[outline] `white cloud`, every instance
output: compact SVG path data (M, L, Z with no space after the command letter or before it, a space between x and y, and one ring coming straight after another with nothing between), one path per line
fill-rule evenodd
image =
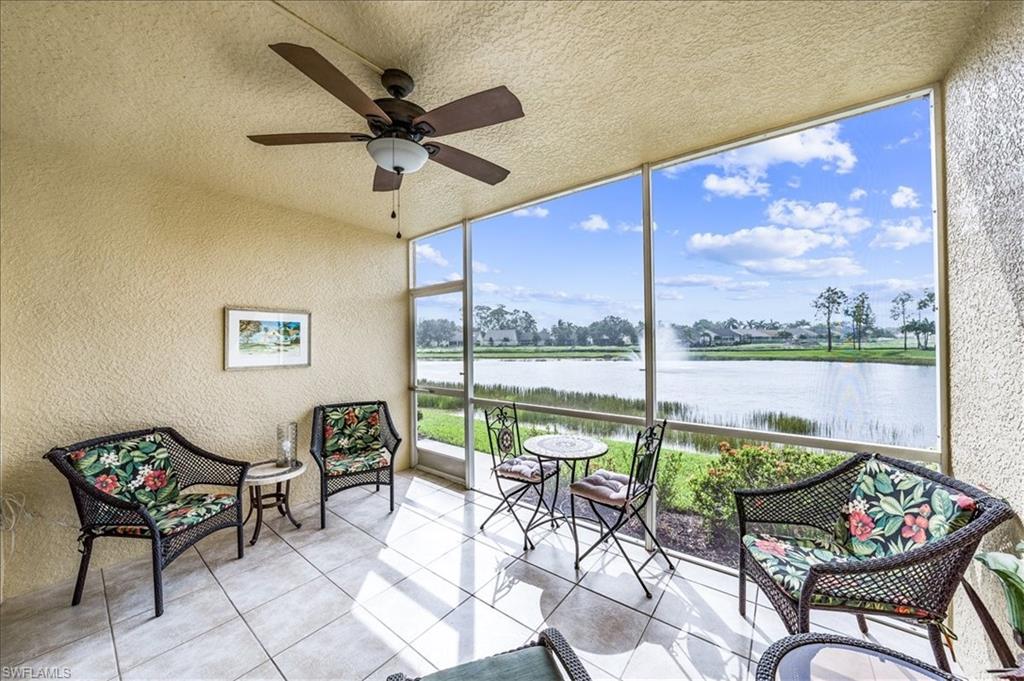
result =
M535 301L583 306L620 314L631 314L641 309L641 305L621 302L606 296L587 293L574 293L561 290L536 290L521 286L504 286L489 282L482 282L474 285L474 290L479 293L499 296L502 301L528 302Z
M657 290L656 295L657 299L668 301L678 301L686 299L686 297L679 290Z
M770 221L777 224L805 229L818 230L848 234L856 234L870 227L872 222L861 215L861 209L852 207L844 208L833 202L822 202L814 205L809 202L789 199L779 199L770 204L766 212Z
M915 278L906 279L904 278L892 278L873 280L858 283L853 287L857 290L861 290L883 294L892 294L904 290L916 292L925 288L934 287L934 278L929 275L922 275Z
M760 260L746 260L738 263L750 272L761 274L811 278L829 276L838 277L853 276L862 274L866 271L851 257L842 256L818 259L787 258L783 257Z
M874 248L886 248L899 251L912 246L931 242L931 229L925 227L920 217L913 216L904 220L896 221L883 221L879 232L872 240L869 245Z
M704 178L703 187L707 190L719 196L724 196L740 198L748 196L768 196L770 189L770 184L760 181L760 176L752 173L743 175L720 176L712 172Z
M473 260L472 263L472 268L474 273L497 273L501 271L498 270L481 261Z
M662 277L658 278L655 283L661 287L681 288L690 287L710 287L718 290L737 291L759 289L768 287L770 283L763 281L745 280L741 281L729 276L705 274L688 274Z
M736 168L755 169L763 172L772 165L789 162L802 166L812 161L823 161L834 165L837 172L843 174L852 171L858 159L849 143L838 138L841 128L837 122L824 125L768 140L729 151L719 155L720 163L725 169Z
M587 218L576 225L576 227L589 232L605 231L609 229L609 224L605 218L599 214L590 214Z
M546 208L539 206L531 206L513 211L513 216L518 217L523 217L544 218L548 216L550 211Z
M463 278L461 274L453 272L446 275L445 280L450 282L453 281L461 281Z
M619 223L617 227L619 231L626 233L627 232L631 232L642 233L643 229L643 224ZM655 220L652 224L652 231L657 231L658 225Z
M797 176L793 176L788 180L786 184L791 188L799 188L801 185L801 178Z
M911 135L900 138L895 144L886 144L883 148L887 150L891 150L918 140L922 134L920 130L915 130Z
M796 257L821 246L838 246L847 245L844 238L808 229L781 228L772 226L761 226L752 228L746 228L727 234L701 233L692 235L688 241L688 248L692 251L730 262L736 262L746 259L777 256Z
M893 207L902 208L915 208L919 207L918 194L910 187L900 185L896 192L891 195L890 202Z
M431 245L423 243L417 243L415 248L416 258L418 262L428 262L441 267L446 267L448 263L447 259L436 249Z
M858 187L853 189L849 195L848 199L851 201L857 201L863 198L867 195L867 191L862 188Z
M705 177L704 187L720 196L744 197L749 196L767 196L770 192L770 185L765 181L769 167L783 163L792 163L802 166L813 161L823 161L822 169L844 174L852 171L856 164L857 158L850 144L839 137L841 128L837 122L825 125L738 148L701 160L669 167L660 172L671 179L696 165L707 165L719 167L725 171L725 175L712 174Z

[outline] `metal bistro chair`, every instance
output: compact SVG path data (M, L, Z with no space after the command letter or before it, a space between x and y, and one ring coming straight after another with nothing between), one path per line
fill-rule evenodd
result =
M576 558L575 566L578 570L580 562L598 546L609 538L613 539L643 588L648 599L653 596L639 573L659 553L664 557L670 570L674 570L674 566L655 535L645 523L643 513L654 489L658 464L666 422L665 420L637 433L629 476L601 469L570 485L571 504ZM615 533L633 518L636 518L657 549L637 568L633 563ZM602 528L602 534L593 545L580 556L575 507L576 496L586 500ZM611 523L603 516L598 507L618 512Z
M492 462L492 468L502 501L483 522L480 527L481 531L491 519L502 510L509 510L524 534L524 550L535 548L528 534L539 512L542 505L551 513L544 495L545 481L558 473L558 463L553 461L543 461L538 457L523 455L516 407L514 403L485 410L485 419ZM516 513L514 507L531 488L537 493L538 499L529 522L524 525ZM523 483L514 489L506 490L502 484L503 480L510 484Z

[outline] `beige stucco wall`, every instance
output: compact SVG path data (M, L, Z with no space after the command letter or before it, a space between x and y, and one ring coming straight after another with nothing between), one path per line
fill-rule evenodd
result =
M945 137L947 188L952 463L955 476L986 486L1008 499L1019 514L1024 514L1024 237L1024 2L992 2L946 79ZM956 647L965 668L973 677L997 665L974 613L962 592L954 606L954 621L960 640ZM967 578L977 587L999 622L1007 621L1002 596L994 579L980 566L972 566ZM983 547L1007 550L1024 536L1019 521L992 535Z
M300 456L308 461L310 411L315 403L364 398L386 398L400 431L407 432L407 248L392 236L350 227L332 220L164 180L130 168L5 136L0 142L2 197L0 376L2 391L0 442L3 494L24 493L30 515L17 522L14 557L10 557L10 536L4 536L3 595L7 597L73 576L77 565L73 505L63 478L40 457L52 446L137 427L168 423L205 448L232 457L255 460L272 457L277 422L298 421ZM222 369L223 307L230 304L311 310L312 367L228 372ZM142 542L98 541L94 568L146 550ZM293 490L303 500L316 499L316 476L309 474ZM408 437L399 452L398 467L408 466Z

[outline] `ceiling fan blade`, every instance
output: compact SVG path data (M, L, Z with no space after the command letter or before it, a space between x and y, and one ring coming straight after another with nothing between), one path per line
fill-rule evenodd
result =
M434 142L429 142L423 145L428 151L430 160L437 162L451 169L492 185L496 185L502 181L509 175L510 171L489 161L453 147Z
M386 170L377 165L375 172L373 182L373 191L379 192L396 191L401 185L403 176Z
M484 127L523 117L524 114L520 100L503 85L443 105L424 114L413 120L413 126L421 129L426 136L435 137Z
M364 142L371 139L370 135L361 133L332 132L328 133L296 133L253 135L247 136L250 140L259 144L269 146L348 142Z
M389 116L366 94L346 76L314 49L290 43L279 43L268 46L300 71L359 114L367 118L376 118L388 123L392 122Z

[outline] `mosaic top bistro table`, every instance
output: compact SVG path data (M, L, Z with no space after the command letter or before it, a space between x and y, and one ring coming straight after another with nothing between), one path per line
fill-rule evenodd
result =
M263 523L263 510L276 508L281 515L287 517L296 528L301 528L301 523L295 520L290 511L289 498L291 480L303 474L306 467L305 463L296 460L290 467L278 467L273 459L253 464L246 475L245 484L249 488L250 508L243 524L247 522L255 510L256 522L250 545L254 545L258 540ZM275 492L262 493L262 486L275 484Z
M521 444L524 451L537 457L543 461L553 461L560 465L564 464L570 473L570 484L576 481L577 463L581 462L585 464L584 476L589 472L590 461L607 453L609 447L604 442L590 437L574 434L553 434L530 437ZM554 526L557 522L569 519L561 508L559 502L560 481L561 477L560 473L555 478L555 487L550 513L538 518L528 527L527 531L548 522ZM575 509L570 500L572 517L575 518ZM575 523L572 526L575 533Z

